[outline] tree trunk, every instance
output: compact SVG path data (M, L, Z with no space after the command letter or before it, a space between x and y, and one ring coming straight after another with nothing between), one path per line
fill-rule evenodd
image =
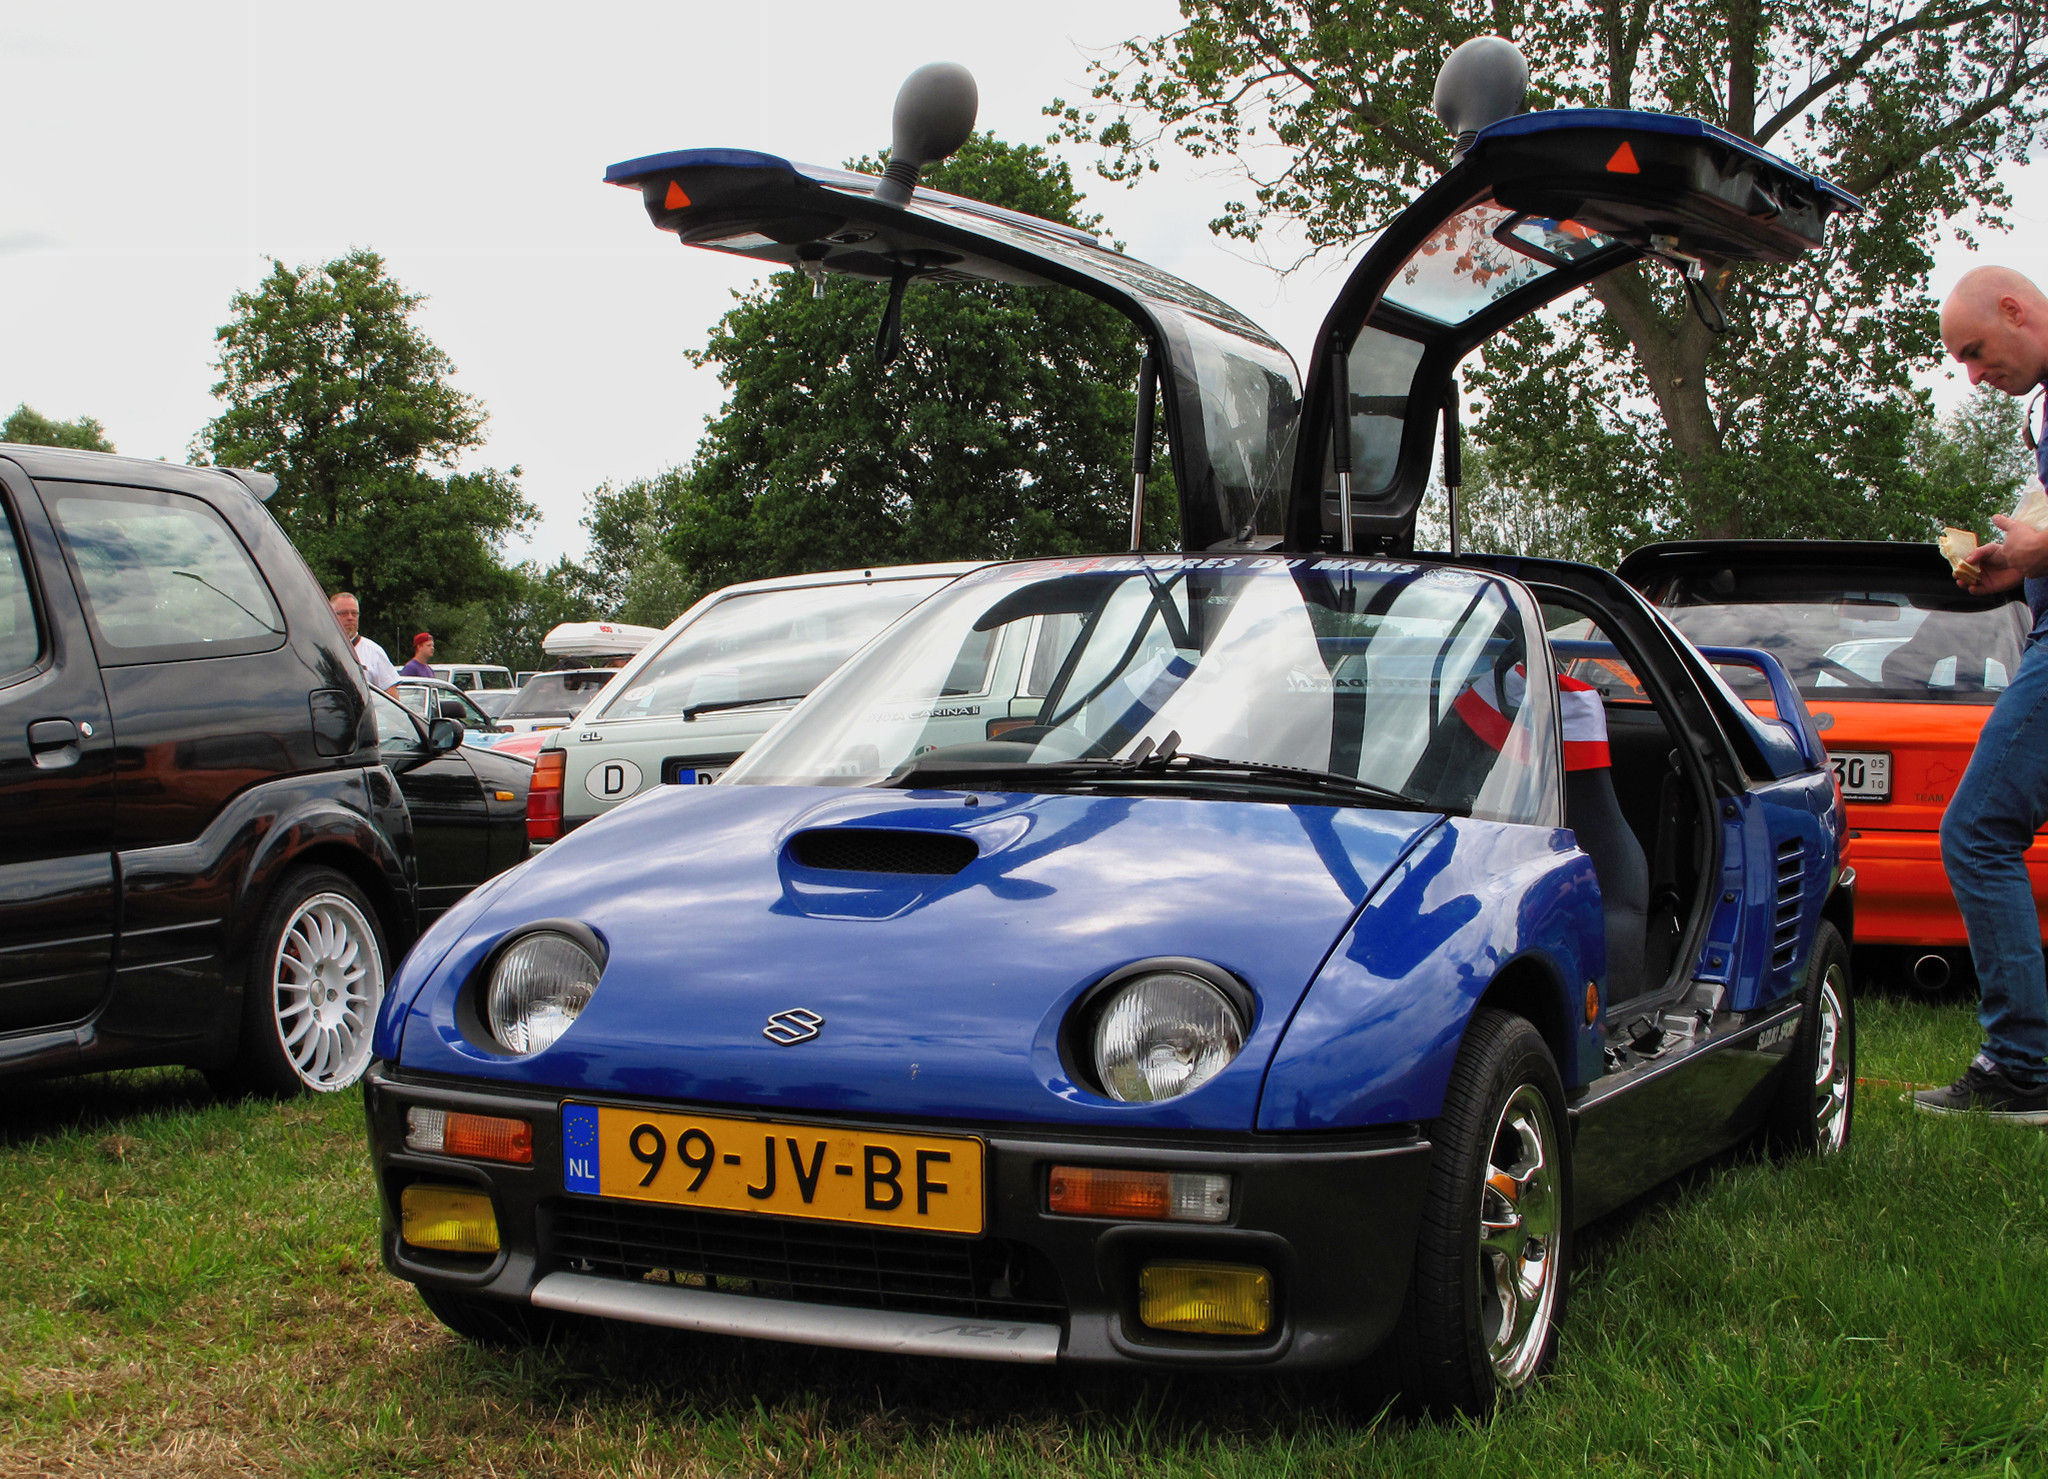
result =
M1651 293L1644 265L1638 264L1615 271L1591 285L1590 291L1624 332L1641 363L1678 458L1677 476L1685 526L1697 537L1732 538L1742 535L1740 509L1717 507L1711 491L1711 467L1721 451L1721 439L1707 391L1705 369L1714 336L1688 311L1674 323L1660 311Z

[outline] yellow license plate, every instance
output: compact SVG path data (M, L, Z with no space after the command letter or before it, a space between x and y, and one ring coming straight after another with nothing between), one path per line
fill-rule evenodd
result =
M561 1112L567 1190L670 1205L978 1235L984 1227L983 1144L978 1139L889 1133L565 1103Z

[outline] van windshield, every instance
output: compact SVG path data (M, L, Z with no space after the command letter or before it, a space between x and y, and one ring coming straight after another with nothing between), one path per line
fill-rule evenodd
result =
M739 594L720 601L672 634L660 650L638 668L597 717L607 720L655 718L800 699L884 627L953 578L951 576L866 581Z

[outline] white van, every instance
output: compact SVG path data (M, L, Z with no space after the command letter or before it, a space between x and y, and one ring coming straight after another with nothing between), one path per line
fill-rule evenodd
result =
M648 644L568 726L551 734L539 756L528 830L537 841L551 840L655 784L707 784L868 640L930 594L978 564L950 563L820 573L736 584L705 597Z
M501 690L510 691L515 687L511 671L505 666L482 664L437 664L429 664L435 676L466 692Z

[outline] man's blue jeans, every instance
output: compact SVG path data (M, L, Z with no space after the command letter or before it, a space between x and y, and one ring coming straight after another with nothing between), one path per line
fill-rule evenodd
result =
M2048 958L2044 958L2041 922L2023 855L2048 817L2048 640L2030 641L2013 682L1999 697L1985 725L1970 762L1949 803L1940 830L1945 869L1966 927L1980 987L1984 1040L1979 1055L2024 1088L2048 1082Z

